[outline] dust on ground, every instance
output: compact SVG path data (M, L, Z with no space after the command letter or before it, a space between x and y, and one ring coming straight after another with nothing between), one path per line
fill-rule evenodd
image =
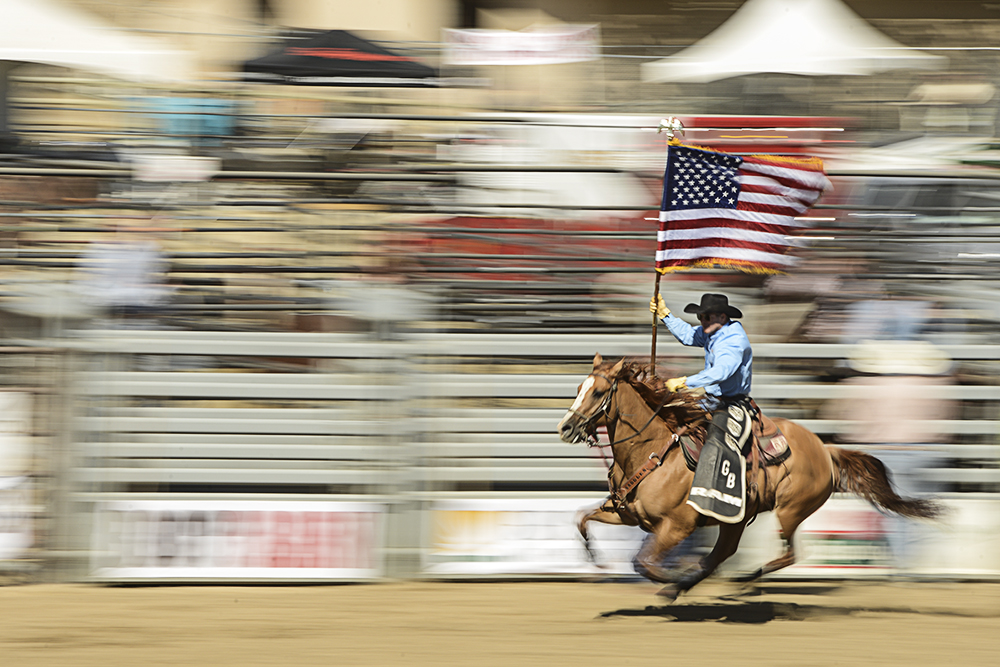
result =
M823 665L995 667L1000 661L1000 582L766 582L749 588L725 581L708 581L670 605L653 595L658 588L649 583L559 582L400 582L311 586L246 586L116 587L93 585L29 585L0 587L0 654L3 665L83 667L306 665L368 666L529 665L562 666L672 664L768 667Z

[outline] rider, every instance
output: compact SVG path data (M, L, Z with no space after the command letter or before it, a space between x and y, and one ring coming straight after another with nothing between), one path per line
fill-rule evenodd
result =
M727 296L719 294L702 294L700 304L691 303L684 308L684 312L696 315L702 326L695 327L674 316L666 306L661 295L657 294L650 302L650 309L667 327L673 336L683 345L705 348L705 369L695 375L667 379L666 386L669 391L675 392L683 388L704 388L706 394L701 404L713 414L699 462L718 460L718 456L709 455L712 447L734 450L742 458L742 454L732 441L726 448L726 435L731 434L731 440L740 433L734 426L734 434L729 429L729 418L742 416L749 398L752 376L752 348L741 323L733 321L742 317L742 312L729 304ZM729 508L724 508L723 513L728 517ZM696 484L700 475L696 472ZM740 507L739 516L743 514Z

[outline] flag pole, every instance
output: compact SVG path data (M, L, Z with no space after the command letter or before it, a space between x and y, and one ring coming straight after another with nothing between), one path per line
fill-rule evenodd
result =
M673 116L660 121L657 129L657 133L666 133L668 141L667 148L668 164L669 162L669 147L676 139L676 133L683 134L684 130L682 122ZM652 312L652 331L650 365L650 371L652 376L656 376L656 348L658 328L658 321L657 312ZM653 294L653 299L655 304L660 292L660 283L662 275L660 271L655 270L655 278ZM666 179L664 179L664 187L666 187Z
M652 333L651 348L650 367L652 376L656 376L656 352L658 316L656 312L652 312ZM656 271L653 296L654 302L659 294L659 288L661 277L661 273Z

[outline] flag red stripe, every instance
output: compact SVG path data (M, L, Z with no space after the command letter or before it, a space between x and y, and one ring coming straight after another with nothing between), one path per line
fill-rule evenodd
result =
M716 218L704 218L696 220L671 220L661 226L661 231L674 231L700 229L717 228L743 229L751 231L779 234L785 234L804 226L797 223L793 224L785 224L767 223L751 220Z
M799 202L806 203L812 202L815 198L816 192L804 190L801 188L788 188L771 185L752 183L743 183L741 186L741 195L747 193L763 194L775 196L787 197Z
M657 250L675 250L701 248L737 248L754 250L778 254L786 253L790 246L779 244L768 244L722 237L701 239L676 239L665 242L658 242Z
M799 215L805 211L808 207L795 208L788 206L780 206L780 205L740 201L736 210L768 214L778 216L794 217Z
M755 214L764 214L777 217L786 218L793 218L802 214L805 210L771 204L748 202L741 201L736 209L719 209L729 212L733 212L735 219L742 219L738 212L745 212ZM667 211L667 220L661 222L661 224L679 222L687 217L683 215L677 217L681 219L675 220L671 215L672 211ZM712 216L715 209L701 209L706 216ZM752 220L754 216L747 216L746 219ZM687 210L679 213L685 213L689 214Z

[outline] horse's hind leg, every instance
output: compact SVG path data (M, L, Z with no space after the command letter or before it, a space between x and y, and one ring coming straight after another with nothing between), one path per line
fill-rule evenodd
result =
M784 550L781 556L767 563L753 572L737 576L734 581L743 582L751 582L760 578L765 575L784 568L795 563L795 555L794 546L792 540L787 538L783 534L781 538Z
M599 567L604 567L597 560L591 544L590 536L587 524L592 521L613 525L625 525L614 507L610 497L600 505L590 510L580 510L577 514L577 527L582 538L584 547L589 560Z
M826 498L809 506L798 503L793 503L777 507L774 512L779 523L780 529L780 535L784 548L783 553L777 558L770 561L755 571L736 578L739 582L749 582L794 564L796 560L794 545L794 535L800 524L820 507Z

